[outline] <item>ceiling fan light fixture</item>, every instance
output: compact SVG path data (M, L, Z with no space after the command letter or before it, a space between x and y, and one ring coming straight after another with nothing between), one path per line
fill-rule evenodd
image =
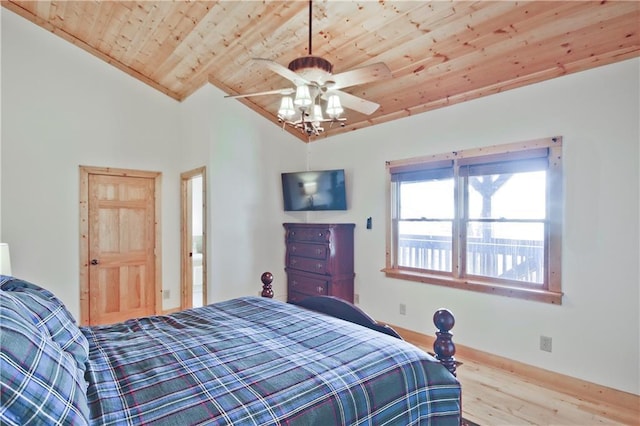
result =
M344 111L341 105L340 99L338 95L333 94L328 97L327 104L326 112L330 117L334 119L339 117L342 112Z
M279 116L289 119L295 115L296 111L294 108L293 99L289 96L283 96L278 112Z
M309 6L309 44L307 56L296 58L289 63L287 68L271 60L262 58L253 58L272 71L296 85L285 89L275 89L259 92L229 96L239 98L253 96L278 94L283 96L278 111L277 118L283 129L288 125L294 128L299 129L308 136L318 135L325 130L320 125L325 122L338 123L344 128L346 119L340 117L344 111L340 97L344 100L346 107L366 115L372 114L381 105L340 90L355 85L369 83L392 77L389 68L382 62L364 66L337 74L333 74L333 65L326 59L312 54L312 0L308 0ZM326 111L322 111L320 99L327 102ZM323 118L323 112L328 118Z
M313 103L310 93L309 87L306 85L301 85L296 87L296 92L294 102L293 100L294 105L300 108L305 108L309 106Z

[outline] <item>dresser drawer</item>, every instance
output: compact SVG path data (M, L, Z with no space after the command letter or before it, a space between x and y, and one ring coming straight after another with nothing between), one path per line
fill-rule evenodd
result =
M303 228L290 229L287 234L287 239L290 241L313 242L320 242L324 243L330 241L331 232L328 228L324 227L307 227Z
M311 278L293 273L288 273L288 286L290 293L301 293L308 296L327 295L329 285L327 280L317 279Z
M292 242L288 244L289 255L291 255L311 258L318 259L326 259L328 254L328 245L310 244Z
M286 266L292 268L303 271L310 272L316 274L320 274L327 275L327 262L324 260L315 259L296 256L289 256L288 261Z

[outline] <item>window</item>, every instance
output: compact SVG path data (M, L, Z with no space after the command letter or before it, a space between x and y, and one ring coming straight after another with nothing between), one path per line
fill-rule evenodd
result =
M562 296L560 284L562 212L562 168L561 161L562 141L560 137L461 151L426 157L388 162L390 194L390 214L386 266L384 270L387 276L483 292L560 304Z

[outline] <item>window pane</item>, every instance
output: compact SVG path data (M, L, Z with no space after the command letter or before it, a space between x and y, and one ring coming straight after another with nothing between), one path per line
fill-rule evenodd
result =
M398 224L399 233L398 246L398 266L450 272L452 271L452 221L400 221Z
M434 180L412 182L401 182L399 186L400 210L400 219L419 219L423 218L436 219L453 219L454 215L454 192L453 178Z
M561 304L563 195L562 137L542 139L488 147L449 151L437 154L386 162L390 196L385 269L387 276L438 285L457 287L485 293L504 295Z
M469 177L468 189L469 197L469 219L486 218L529 219L544 219L546 215L546 171L520 173L484 175Z
M466 262L467 274L508 279L539 284L543 284L544 272L544 223L524 223L504 222L494 223L468 221L467 228L468 236L466 254Z

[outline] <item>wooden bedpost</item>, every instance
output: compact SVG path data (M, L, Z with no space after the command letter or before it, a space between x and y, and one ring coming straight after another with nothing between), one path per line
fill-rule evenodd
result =
M273 280L273 276L272 273L268 272L264 272L261 276L261 281L263 284L263 289L261 295L263 297L269 298L273 298L274 294L271 284Z
M453 328L455 321L453 314L448 309L438 309L433 316L433 321L436 327L439 331L435 333L437 337L434 343L434 351L436 355L435 357L456 377L456 361L454 356L456 351L455 346L452 340L452 335L449 331Z

